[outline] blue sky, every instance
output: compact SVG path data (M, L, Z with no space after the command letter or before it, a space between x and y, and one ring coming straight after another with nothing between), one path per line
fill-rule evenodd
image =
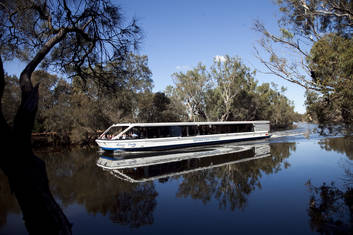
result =
M146 54L149 59L149 66L153 74L154 86L154 91L163 91L166 86L173 84L171 74L193 68L200 62L208 66L212 63L214 56L221 55L239 56L248 67L257 70L256 79L260 82L274 82L281 86L287 87L286 96L294 102L296 111L305 113L304 100L304 89L276 77L264 74L260 72L266 70L256 58L254 47L261 35L251 30L255 20L261 20L270 31L277 31L278 7L270 0L249 0L245 1L217 0L128 0L116 1L121 7L127 19L131 17L136 17L144 32L144 39L139 50L139 54Z
M145 34L138 53L147 55L149 59L149 66L153 74L154 86L154 92L163 91L167 85L173 85L172 74L176 72L185 71L194 67L200 62L210 67L215 56L227 55L240 57L245 65L257 71L255 78L261 83L266 82L274 82L281 86L287 87L286 96L294 102L296 112L305 113L304 100L304 89L274 76L261 73L265 69L255 56L254 47L261 36L252 29L255 20L261 20L271 32L278 31L277 23L279 12L277 6L273 4L272 0L249 0L243 1L227 0L118 0L113 0L116 4L120 5L127 20L136 17ZM19 72L25 67L22 63L5 63L5 69L7 73L19 76Z

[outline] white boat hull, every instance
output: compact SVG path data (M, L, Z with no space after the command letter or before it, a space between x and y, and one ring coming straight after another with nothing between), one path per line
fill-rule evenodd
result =
M270 136L267 131L258 131L254 132L235 133L227 134L203 135L188 137L179 137L157 138L145 139L109 140L97 139L96 141L99 146L102 150L115 151L132 151L153 150L184 147L201 145L240 141L260 139L265 138L269 138Z

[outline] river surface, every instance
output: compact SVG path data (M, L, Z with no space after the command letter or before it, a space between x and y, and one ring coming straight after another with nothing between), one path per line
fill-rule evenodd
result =
M269 141L261 141L245 144L241 143L192 149L179 150L172 153L165 153L168 157L183 156L181 160L155 165L143 162L148 165L139 168L107 170L97 166L97 162L107 166L127 157L125 156L103 156L94 149L77 149L69 151L37 151L36 155L46 162L51 191L72 224L74 234L302 234L333 233L352 234L353 206L353 138L332 134L324 136L312 133L313 125L301 124L298 129L284 132L275 132ZM9 188L6 177L0 171L0 234L27 234L19 207ZM142 155L131 157L139 161Z

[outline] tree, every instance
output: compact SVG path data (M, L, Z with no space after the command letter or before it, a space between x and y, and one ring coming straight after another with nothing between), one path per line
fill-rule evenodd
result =
M253 76L254 72L251 72L249 68L242 64L240 59L235 57L231 57L226 55L224 61L220 60L214 60L214 63L211 69L210 76L217 86L217 91L216 92L220 98L218 104L217 103L218 108L221 108L221 114L219 120L224 121L229 120L233 103L236 102L236 97L240 95L241 91L247 90L247 86L250 86L255 83Z
M172 121L173 117L170 116L171 113L168 112L168 109L171 102L169 98L163 93L159 92L158 92L153 95L152 110L153 114L152 115L152 122L161 122Z
M14 118L16 114L17 110L18 105L19 107L20 101L20 91L18 82L18 78L15 76L9 76L5 73L6 86L3 92L3 96L1 100L1 104L3 112L4 118L9 125L13 125Z
M0 105L0 123L1 135L0 142L4 153L0 160L0 166L6 175L21 207L27 229L30 233L67 234L71 233L71 225L59 207L50 193L44 163L33 154L31 148L31 132L33 128L39 98L38 89L39 84L33 86L31 79L33 71L39 66L68 74L72 78L77 76L84 80L90 77L104 81L106 71L96 69L115 59L122 60L139 41L141 37L140 30L135 21L125 25L119 8L111 4L109 0L87 1L46 1L5 0L0 2L0 46L1 50L0 65L0 97L2 98L5 85L5 75L1 58L8 60L17 58L27 63L20 75L21 101L13 126L9 126L4 117ZM15 150L16 159L12 157L14 153L9 151ZM20 147L15 145L21 143ZM119 71L119 67L114 68Z
M353 39L345 38L336 34L327 34L315 43L311 49L310 54L307 60L312 74L312 76L316 83L332 89L325 89L321 91L321 100L323 101L324 107L331 107L330 113L338 115L334 119L342 121L348 124L353 122L353 101L352 103L353 97L352 93L353 85L353 61L352 57L353 49ZM321 122L326 122L331 119L321 118Z
M206 71L206 67L200 63L199 63L197 67L184 73L182 72L172 74L176 88L176 93L187 107L188 111L189 118L194 121L199 120L208 120L206 112L206 95L207 91L211 86L211 82L209 77Z
M177 94L176 89L172 86L170 85L166 87L164 92L166 96L170 99L170 103L168 108L168 112L172 113L176 120L183 121L187 121L189 120L187 112L187 109L185 105L179 98Z
M339 96L343 95L338 92L340 85L351 78L351 74L344 73L346 75L337 77L332 73L326 74L324 78L319 76L325 74L326 70L332 67L333 57L329 58L322 49L326 41L325 49L332 51L336 50L335 54L349 54L351 49L346 47L342 50L338 51L339 48L328 42L328 38L335 39L330 42L341 43L344 37L347 41L352 35L353 17L352 10L353 8L352 1L342 0L322 0L318 1L310 0L278 0L277 3L282 13L282 17L279 21L280 35L276 35L269 32L262 23L256 21L255 29L264 36L259 42L261 50L256 49L257 56L267 69L268 73L273 74L281 78L301 86L308 90L316 92L323 96L325 100L331 102L331 96ZM350 113L347 113L349 104L343 104L350 99L348 97L341 101L345 111L342 110L345 122L351 122ZM337 72L342 74L342 67L334 65ZM267 56L261 55L262 51ZM342 39L338 41L338 36Z
M272 130L273 129L285 129L291 127L294 121L296 121L296 114L294 111L294 106L292 102L288 100L288 98L284 96L285 88L278 89L277 86L278 85L265 83L256 88L256 95L258 96L257 101L258 110L256 114L258 119L262 120L260 119L270 120Z
M139 122L172 122L181 121L173 106L172 107L171 99L162 92L157 92L155 93L145 93L140 95L140 99L138 103L138 110L139 108L138 118Z
M189 116L196 120L230 121L235 120L270 120L272 128L277 129L289 128L297 117L293 105L284 95L285 88L278 90L276 85L265 83L259 86L253 76L255 72L250 70L247 66L243 64L239 58L226 55L224 61L215 60L213 65L208 69L200 64L195 68L185 73L175 73L174 75L176 88L168 87L167 93L186 106L188 111Z

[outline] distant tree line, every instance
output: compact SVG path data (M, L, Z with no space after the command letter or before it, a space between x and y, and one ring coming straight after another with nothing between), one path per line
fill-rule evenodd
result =
M54 139L50 141L59 144L84 144L93 140L97 137L98 133L114 123L121 122L146 122L169 121L178 121L183 119L174 111L169 98L162 93L152 93L152 74L147 65L147 56L130 55L122 61L114 61L114 63L120 63L121 70L117 72L113 68L117 65L111 66L106 66L103 68L107 74L103 83L92 79L83 79L78 78L67 79L54 75L42 70L35 71L32 75L32 80L33 84L40 83L39 90L40 95L38 112L35 121L33 132L56 133L50 136ZM14 76L7 76L8 84L5 89L3 100L3 108L7 121L11 122L17 111L15 108L20 102L18 78Z
M200 64L192 70L182 73L174 73L175 86L168 86L165 92L152 92L153 85L152 74L148 66L148 56L129 54L125 61L115 61L102 68L107 73L103 83L92 79L66 79L42 70L35 71L31 78L34 84L40 83L39 90L40 95L39 106L34 126L33 132L52 133L50 141L57 144L85 144L94 140L100 132L113 123L124 122L159 122L182 121L219 121L242 120L270 120L273 128L289 128L298 117L294 110L293 104L283 94L284 88L279 89L273 84L264 83L260 86L254 78L254 73L249 68L242 64L239 58L225 56L225 61L217 61L207 70L205 66ZM20 92L17 76L7 76L8 84L5 89L3 100L3 108L6 120L10 123L17 111L14 107L20 103ZM113 69L119 64L120 68L118 72Z
M284 96L285 88L278 89L276 84L263 83L260 86L254 77L255 72L243 64L239 58L226 55L222 60L215 60L208 70L205 65L200 64L193 69L185 72L174 73L173 75L175 86L168 86L165 93L173 100L179 101L185 107L184 109L188 116L189 120L196 121L221 121L244 120L270 120L272 129L290 128L294 121L298 121L301 118L299 114L295 112L293 103Z

